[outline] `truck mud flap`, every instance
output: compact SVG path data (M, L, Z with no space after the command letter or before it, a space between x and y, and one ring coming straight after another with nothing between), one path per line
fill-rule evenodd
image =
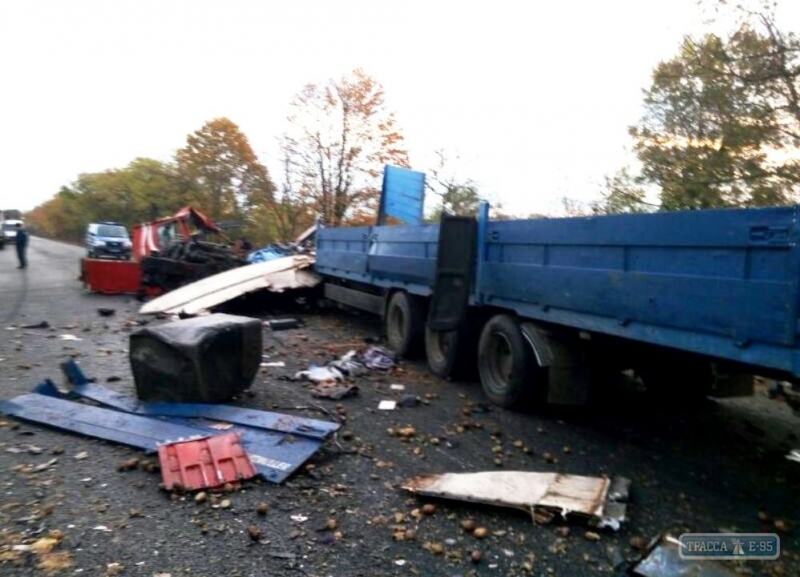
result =
M521 328L523 336L533 350L538 365L548 369L547 402L554 405L583 405L589 401L589 367L582 355L580 341L577 336L559 334L531 322L521 322Z
M455 331L462 325L466 316L475 263L475 257L477 237L477 221L471 217L450 216L444 215L440 223L435 280L427 324L428 328L434 331Z

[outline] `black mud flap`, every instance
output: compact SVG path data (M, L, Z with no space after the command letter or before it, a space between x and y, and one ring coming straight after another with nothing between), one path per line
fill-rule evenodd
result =
M477 235L477 221L474 217L442 216L440 228L434 289L429 309L428 328L434 331L453 331L458 329L465 319L475 263L475 258Z

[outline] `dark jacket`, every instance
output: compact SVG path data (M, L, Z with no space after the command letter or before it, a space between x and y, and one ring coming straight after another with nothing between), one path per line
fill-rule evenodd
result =
M17 247L21 247L23 248L27 246L28 240L28 234L27 230L23 229L18 229L16 233L15 242Z

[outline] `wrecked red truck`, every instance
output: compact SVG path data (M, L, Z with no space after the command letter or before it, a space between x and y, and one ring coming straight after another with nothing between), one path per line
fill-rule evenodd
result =
M91 258L81 259L81 272L80 279L89 290L105 294L131 293L141 296L153 296L212 275L247 263L233 248L232 244L219 226L203 213L192 207L184 207L171 216L133 226L133 257L131 261L113 261Z

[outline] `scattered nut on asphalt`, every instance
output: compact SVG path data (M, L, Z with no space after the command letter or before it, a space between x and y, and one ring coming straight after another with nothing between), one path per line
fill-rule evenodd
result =
M480 563L482 559L482 552L479 550L473 550L470 554L470 558L473 563Z
M261 532L259 528L256 526L250 526L248 529L248 534L251 540L256 542L260 540L261 536Z
M587 531L584 535L585 539L590 541L594 541L595 542L600 540L601 538L599 534L595 532L591 531Z
M465 532L472 533L476 528L476 524L474 520L470 519L466 519L461 522L461 527Z
M429 550L433 553L437 555L441 555L444 551L444 547L441 543L437 542L433 542L429 544Z
M487 536L489 532L487 528L483 527L477 527L472 531L473 536L479 539L483 539Z
M632 549L643 550L647 547L647 541L643 537L639 536L630 537L629 544Z
M258 515L266 515L268 511L268 507L267 503L261 502L256 506L256 511Z
M434 504L428 503L429 504L425 504L422 508L422 513L429 516L432 515L436 512L436 507Z

